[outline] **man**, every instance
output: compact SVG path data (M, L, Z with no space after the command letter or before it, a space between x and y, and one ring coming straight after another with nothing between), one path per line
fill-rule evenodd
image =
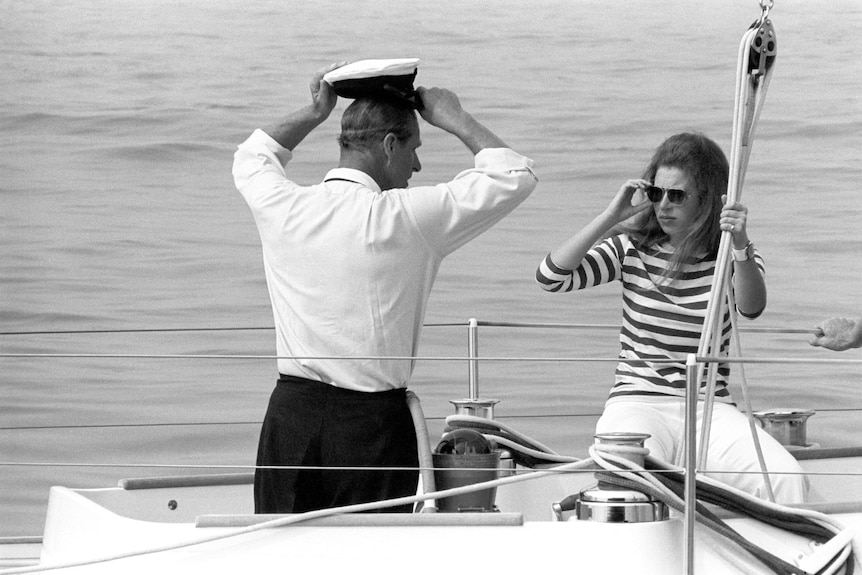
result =
M862 319L854 320L848 318L838 317L834 317L823 321L816 326L814 335L810 341L810 345L817 347L822 347L835 351L844 351L853 348L858 348L862 347Z
M463 110L456 95L445 89L421 87L404 99L379 93L357 99L343 113L339 167L330 171L321 184L303 187L289 180L284 170L293 149L331 114L338 97L323 76L337 65L318 72L310 83L312 101L266 133L257 129L236 151L233 170L236 186L249 204L260 233L265 271L274 315L280 378L273 392L261 431L255 479L255 513L292 513L412 495L418 486L416 432L404 397L414 361L377 358L416 356L428 297L442 258L489 228L519 205L537 185L530 160L512 151L501 139ZM462 172L451 181L434 186L407 188L409 178L422 168L416 152L421 143L415 108L427 123L457 136L475 156L475 168ZM313 469L271 469L275 466L301 466ZM387 510L411 511L410 504Z

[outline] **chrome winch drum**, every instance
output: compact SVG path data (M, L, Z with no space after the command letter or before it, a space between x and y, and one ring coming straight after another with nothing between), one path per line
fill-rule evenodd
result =
M598 488L582 490L576 504L576 516L578 520L588 520L609 523L637 523L661 521L667 519L669 515L667 507L663 502L653 500L650 496L638 491Z
M621 488L604 483L600 479L597 485L581 491L576 499L574 509L576 519L612 523L637 523L663 521L669 518L669 511L665 504L640 491ZM594 435L597 443L625 446L643 447L648 434L638 433L606 433ZM618 455L629 460L639 467L644 467L645 457L638 453L623 453Z

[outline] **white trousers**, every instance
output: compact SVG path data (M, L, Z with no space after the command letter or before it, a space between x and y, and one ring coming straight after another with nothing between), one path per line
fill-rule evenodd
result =
M677 466L683 465L685 403L683 399L671 398L617 398L607 404L596 426L596 433L619 432L645 433L650 435L645 444L653 457ZM768 499L768 493L757 456L747 417L732 405L714 402L706 468L700 471L711 478L763 499ZM777 504L802 503L807 500L808 480L796 459L776 440L757 426L757 432L767 470L771 472L769 476ZM698 405L697 420L698 447L702 427L703 403Z

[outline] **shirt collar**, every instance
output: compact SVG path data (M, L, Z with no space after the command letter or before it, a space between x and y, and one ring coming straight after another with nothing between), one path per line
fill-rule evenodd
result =
M375 180L369 175L361 171L350 168L334 168L327 173L324 182L332 180L345 180L363 185L375 192L380 193L382 190Z

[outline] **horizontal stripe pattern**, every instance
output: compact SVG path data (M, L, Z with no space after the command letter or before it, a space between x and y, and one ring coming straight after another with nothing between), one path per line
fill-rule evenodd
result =
M567 270L555 264L548 253L537 270L536 277L543 289L553 292L566 292L618 281L622 283L623 314L620 335L620 357L629 360L645 360L636 362L620 362L616 368L615 383L609 398L628 396L668 396L683 397L685 389L685 362L687 354L697 352L707 308L716 263L715 259L705 259L683 265L678 276L672 282L662 277L674 253L664 247L648 252L638 251L626 234L609 237L591 249L576 270ZM718 400L732 402L727 388L729 365L722 363L718 368L715 395ZM720 355L726 355L730 338L730 316L727 311L723 317ZM758 267L763 274L763 259L756 253ZM675 360L671 363L656 363L652 360ZM706 384L706 373L702 385Z

